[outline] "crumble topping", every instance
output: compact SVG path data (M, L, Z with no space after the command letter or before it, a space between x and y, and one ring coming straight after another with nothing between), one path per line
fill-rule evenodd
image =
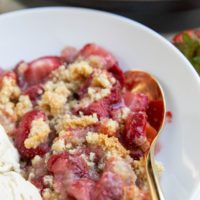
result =
M87 62L94 68L101 68L102 69L105 65L105 61L106 60L102 59L102 57L93 55L91 56L88 58L87 57Z
M20 94L20 90L18 86L17 85L16 80L12 77L8 75L9 76L6 76L2 77L0 85L0 109L12 118L13 121L16 121L17 119L15 111L15 103L14 103L18 98Z
M7 76L4 76L1 81L0 88L0 103L5 105L7 103L13 100L15 100L19 97L20 93L20 91L19 87L18 87L15 79L11 77Z
M31 110L32 110L33 106L31 101L29 97L30 96L25 95L21 95L19 98L19 100L17 104L16 103L15 111L19 118L20 117L21 117L26 113Z
M33 120L31 127L29 136L28 137L24 142L24 144L27 149L34 148L38 147L40 144L46 141L47 141L48 136L50 132L50 129L48 123L44 121L44 120L40 118L40 119Z
M133 184L136 180L136 176L133 170L132 171L131 162L132 162L130 158L128 163L128 161L127 158L125 162L122 158L119 157L113 161L113 170L122 177L123 177L124 181L126 179L130 179L131 182L132 180Z
M72 64L71 64L66 68L63 66L61 66L58 70L54 71L52 75L53 75L54 81L55 79L64 81L69 82L76 81L78 80L79 82L84 79L89 77L92 72L93 72L93 68L87 63L89 62L83 61L78 61L80 62L76 62Z
M39 164L41 164L39 163L43 160L42 159L40 156L36 155L31 161L33 166L37 166Z
M146 159L142 158L139 160L134 160L133 165L133 167L137 177L137 181L139 188L140 188L145 191L149 191L149 188L146 175L144 174L146 174L145 165L145 160Z
M107 135L100 133L88 132L87 137L86 135L86 140L88 144L93 145L101 146L103 150L107 151L107 157L113 157L111 156L116 155L124 158L128 156L129 155L129 151L124 148L116 137L108 137Z
M17 69L17 73L21 75L23 75L25 71L26 71L28 67L27 63L23 62L21 62L18 67Z
M12 119L12 121L16 121L17 119L17 117L15 111L15 104L11 102L8 102L4 104L0 104L0 110L2 111L3 115L5 115L9 116L10 119Z
M78 116L67 114L65 115L59 119L58 124L57 123L56 128L58 131L59 133L62 130L66 130L70 128L76 128L81 127L83 128L96 123L98 122L98 119L96 114L91 115L87 116Z
M119 123L116 121L112 119L102 119L100 122L101 125L99 131L109 136L115 136L118 134L116 134L119 130Z
M64 82L62 81L56 82L58 83L53 83L52 81L48 81L45 85L44 87L45 91L43 95L42 96L41 100L39 103L41 109L53 115L57 115L61 113L63 111L65 103L67 102L67 98L71 95L71 93L67 88Z
M43 198L45 200L59 200L59 194L54 191L53 190L49 188L45 188L42 192Z
M89 87L88 90L88 94L90 98L89 102L90 101L97 101L103 98L104 97L108 96L110 93L110 89L102 89L95 87Z
M54 141L52 147L51 148L54 152L59 153L59 152L63 152L67 149L65 144L65 140L61 138L58 138L58 139Z
M115 81L115 80L111 78L109 80L108 74L105 72L101 70L96 70L94 74L93 73L93 77L91 85L94 87L106 88L111 89L113 83L114 85Z
M53 176L49 175L45 175L47 176L44 176L43 181L44 179L44 184L49 186L50 187L54 186L53 185Z
M90 159L91 158L85 155L86 154L81 154L81 158L84 160L88 167L94 167L95 165L94 160ZM92 155L92 156L96 156L94 155L96 154ZM94 159L94 158L93 157L93 159Z

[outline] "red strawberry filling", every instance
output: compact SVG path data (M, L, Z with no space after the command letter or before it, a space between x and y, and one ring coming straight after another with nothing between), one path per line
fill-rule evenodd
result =
M118 65L115 65L111 66L109 69L108 67L108 72L112 73L114 77L118 80L122 87L123 87L125 79L123 71L122 71Z
M65 47L61 52L61 57L64 58L65 62L70 63L74 61L77 56L78 52L78 50L76 48L69 46Z
M24 146L24 142L28 137L30 132L31 126L33 120L41 118L45 121L46 119L46 115L42 111L36 110L32 110L24 115L19 123L19 124L15 132L15 144L22 158L24 158L28 159L32 158L36 155L42 155L46 153L49 149L49 148L47 143L42 144L36 148L32 148L28 149Z
M125 128L124 139L127 146L131 147L135 145L136 146L140 146L144 144L146 138L146 134L145 130L147 121L146 118L146 114L143 112L140 112L136 113L131 113L126 121Z
M33 85L41 83L45 79L46 79L51 72L56 69L63 64L63 60L59 57L55 56L45 56L47 57L42 57L32 61L33 62L28 63L28 67L26 71L24 72L24 76L25 80L29 85Z
M103 58L106 64L105 63L105 68L109 68L118 63L117 62L117 61L111 53L99 46L95 44L88 44L84 46L80 51L78 55L78 58L85 58L85 59L91 56L98 56Z
M81 156L83 152L85 152L84 148L83 151L80 151L74 154L62 153L63 154L54 155L49 159L48 163L48 167L49 171L53 173L54 177L54 181L56 189L61 195L63 199L66 198L73 197L73 198L82 200L83 199L90 199L92 188L93 190L94 182L93 178L99 176L94 174L94 171L92 171L88 168L87 164L83 158Z
M42 93L43 93L43 89L42 84L37 84L39 85L35 85L31 86L24 91L24 95L28 95L31 100L34 101L38 100Z
M103 117L104 118L109 117L111 114L112 110L118 109L119 108L123 106L122 94L121 90L121 86L117 83L116 83L111 90L111 91L110 95L92 103L88 106L84 108L82 108L75 112L82 112L86 115L91 115L94 113L96 113L99 118Z
M160 100L156 100L151 102L150 101L149 106L147 110L148 121L152 127L156 129L157 130L159 130L162 123L162 121L164 114L164 105L162 101Z
M91 180L86 178L83 178L79 180L75 180L71 182L66 189L66 191L68 195L68 197L73 199L80 200L91 200L91 197L94 192L94 190L95 182Z
M149 102L148 97L141 93L137 93L125 92L123 96L124 100L126 106L130 108L133 112L146 111L146 110L148 107Z
M84 108L83 108L77 111L84 113L84 115L91 115L95 113L96 113L99 118L103 117L104 118L109 117L109 106L106 100L105 99L101 99L103 100L100 100L89 105L88 107Z
M104 172L100 179L97 183L95 189L93 193L93 198L91 199L98 200L108 200L115 199L117 200L122 198L123 194L123 186L122 188L123 183L121 179L118 175L108 171L109 172Z

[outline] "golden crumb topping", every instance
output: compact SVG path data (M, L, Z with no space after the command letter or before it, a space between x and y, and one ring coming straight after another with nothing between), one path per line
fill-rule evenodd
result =
M44 89L45 91L41 98L41 100L39 103L41 109L53 115L57 115L61 113L63 111L65 103L66 103L67 99L71 94L71 93L67 88L64 82L62 81L56 82L58 83L54 83L51 81L49 81L45 84Z
M89 101L97 101L103 98L104 97L108 96L110 93L110 89L101 89L97 87L89 87L88 90L88 95L90 99Z
M52 150L53 151L57 153L62 152L66 150L65 140L62 138L57 138L53 143L51 148Z
M80 61L71 64L66 68L63 66L62 66L57 70L53 72L53 78L55 79L64 81L69 82L78 80L79 82L83 79L88 78L93 71L93 68L87 63L89 62L84 61Z
M107 157L109 157L115 155L120 157L124 157L124 158L128 156L129 155L129 151L124 148L119 141L118 138L114 137L108 137L107 135L100 133L88 132L87 137L86 135L86 140L88 144L93 145L101 146L103 150L107 152Z
M17 116L15 112L15 103L13 102L17 101L18 98L20 94L20 89L17 85L16 80L13 78L8 76L4 76L1 80L0 89L0 110L8 117L13 121L15 121L17 120ZM5 128L7 128L6 126Z
M50 132L50 129L48 123L44 121L44 120L40 118L40 119L33 120L28 138L24 141L24 144L27 149L34 148L38 147L40 144L46 141L47 141L48 136Z
M94 68L99 68L103 69L105 65L106 64L104 59L102 57L94 55L91 55L91 57L90 55L88 59L87 57L87 62Z
M59 198L59 194L57 193L53 190L49 188L45 188L42 192L43 200L57 200L61 199Z
M100 123L101 125L99 129L99 132L103 133L109 136L116 136L117 134L118 129L119 131L119 123L116 121L112 119L107 119L105 118L101 120Z
M32 166L34 166L34 167L40 164L42 160L42 156L41 158L39 155L37 155L30 161L32 162Z
M19 97L20 93L20 89L19 88L17 85L16 80L11 77L7 76L6 76L2 78L2 80L0 88L0 104L5 104L13 100L15 100Z
M70 128L75 128L79 127L83 128L96 123L98 122L98 119L96 114L91 115L87 116L78 116L67 114L65 114L60 120L59 118L58 125L57 123L56 128L58 131L59 133L62 130L66 130Z
M31 110L33 107L32 103L29 97L30 96L25 95L21 95L19 98L19 100L17 104L16 103L15 111L18 116L21 117L27 112Z
M17 120L17 116L15 112L15 104L11 102L8 102L4 104L0 104L0 111L1 109L2 113L5 113L2 115L5 115L11 119L13 120L11 121L15 121Z
M115 82L114 80L107 76L109 75L105 72L101 70L96 70L94 74L93 75L92 83L90 84L94 87L107 88L109 88L110 89Z
M150 200L147 196L147 195L141 192L137 186L132 184L133 185L128 185L124 187L123 188L123 195L122 200L144 200L144 195L145 197L145 199Z

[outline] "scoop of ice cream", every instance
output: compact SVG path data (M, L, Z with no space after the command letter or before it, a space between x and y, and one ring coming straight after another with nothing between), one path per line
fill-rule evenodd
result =
M19 155L17 149L16 149L7 135L3 127L0 124L0 172L7 172L12 170L17 171L19 171Z
M12 143L12 142L7 135L3 127L0 124L0 199L11 200L42 200L41 196L37 188L32 184L24 179L18 172L20 171L19 162L19 155L17 150Z
M34 185L27 181L19 174L15 172L6 172L1 174L0 175L0 199L5 200L42 200L41 196L38 190Z

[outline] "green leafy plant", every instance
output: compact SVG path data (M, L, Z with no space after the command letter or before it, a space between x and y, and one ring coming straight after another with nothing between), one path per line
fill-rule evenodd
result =
M200 76L200 39L197 35L193 34L192 36L187 33L188 32L183 32L182 35L182 42L176 42L174 43L177 48L185 55L194 67Z

